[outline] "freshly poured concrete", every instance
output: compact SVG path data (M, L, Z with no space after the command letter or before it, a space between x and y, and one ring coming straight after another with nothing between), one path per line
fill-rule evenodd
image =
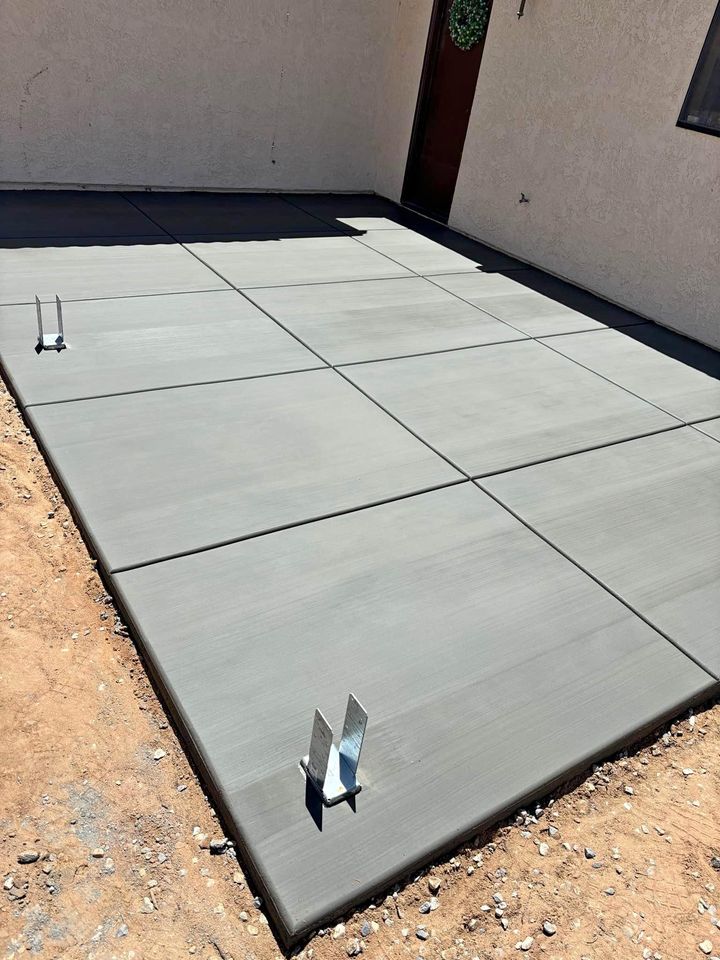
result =
M107 237L161 235L165 232L120 196L110 192L3 190L0 194L0 238Z
M0 244L0 304L34 303L36 294L43 301L54 301L57 294L63 300L87 299L226 289L230 286L179 245L166 238L124 237L120 239L65 238L61 240L18 239Z
M707 435L720 441L720 419L716 419L709 421L695 424L696 429L700 430Z
M590 315L524 284L522 278L534 277L536 272L523 270L506 276L498 273L483 273L461 274L434 277L433 282L532 337L540 337L586 330L601 330L611 318L606 315L604 323ZM594 299L597 309L591 312L602 315L612 312L601 308L610 306L577 290L572 300L579 301L578 306L588 306ZM640 322L639 318L626 314L627 322ZM620 308L610 308L616 311Z
M453 353L429 355L343 368L349 378L427 442L469 475L479 476L678 426L678 421L533 340L480 347Z
M139 211L94 197L75 207L53 193L44 215L42 200L28 202L40 224L66 216L85 237L7 240L0 244L0 301L21 298L22 306L0 307L0 359L5 373L158 680L283 938L289 942L403 876L673 713L717 691L718 657L720 418L688 427L627 390L684 414L714 409L714 356L644 325L622 342L602 332L602 326L640 319L378 198L134 196L173 236L122 236ZM338 727L351 689L371 714L355 802L323 811L300 771L316 706ZM35 355L34 294L65 299L67 351ZM499 296L475 300L453 292L413 273L446 265ZM513 327L496 318L508 281L481 271L510 269L525 298ZM598 374L557 352L587 344ZM484 484L535 525L550 545L480 489ZM176 241L194 235L204 239L189 246L212 265L208 268ZM557 457L553 463L490 477L484 475Z
M347 363L459 348L481 344L523 339L523 334L421 278L258 289L251 291L252 300L281 322L333 364Z
M428 275L446 273L454 271L475 271L480 269L479 262L454 251L429 238L409 229L399 230L381 230L369 230L358 238L359 242L371 248L420 275Z
M712 672L720 677L720 444L688 426L679 430L626 443L487 479L483 483L490 491L617 594Z
M293 939L395 880L564 777L716 686L706 673L469 482L464 484L112 577L161 686L169 691L178 717L259 880L261 891L287 938ZM349 689L363 702L370 718L359 774L363 789L353 804L319 810L298 764L308 745L313 712L319 704L331 723L339 727Z
M0 351L16 393L23 404L46 403L198 383L252 377L322 366L322 362L234 290L215 292L68 302L64 307L64 322L68 348L59 353L52 351L37 354L34 348L37 330L34 304L0 308ZM47 305L48 325L55 324L55 308Z
M642 335L646 329L645 325L631 328L630 335L619 331L612 331L553 338L549 344L552 348L684 421L700 420L720 414L720 357L716 356L716 375L712 376L679 361L642 342ZM680 340L668 331L663 331L662 343ZM652 341L657 338L655 325L647 325ZM705 347L705 353L709 355L713 352Z
M28 408L28 416L61 477L106 568L114 570L213 545L460 480L459 474L332 371L323 370Z
M241 241L231 239L188 243L188 249L235 286L242 288L374 279L409 275L410 271L364 246L349 236L332 235L305 237L288 236L271 239L250 236Z
M196 193L131 193L127 194L128 199L172 235L209 234L240 234L290 232L311 234L326 226L316 218L287 202L280 196L232 193L220 194Z

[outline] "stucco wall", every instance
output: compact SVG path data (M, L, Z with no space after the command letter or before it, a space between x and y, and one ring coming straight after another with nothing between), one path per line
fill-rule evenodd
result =
M450 220L451 225L702 341L720 348L720 138L676 127L675 123L718 0L603 0L527 0L525 17L518 22L515 3L495 1ZM521 191L531 203L518 204Z
M373 190L377 160L375 126L388 37L397 26L397 2L381 0L179 0L89 0L3 0L0 36L0 182L266 189Z

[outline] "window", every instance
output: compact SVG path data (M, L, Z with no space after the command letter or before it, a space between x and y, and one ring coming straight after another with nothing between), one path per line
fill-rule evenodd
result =
M678 125L720 136L720 3L714 16L678 120Z

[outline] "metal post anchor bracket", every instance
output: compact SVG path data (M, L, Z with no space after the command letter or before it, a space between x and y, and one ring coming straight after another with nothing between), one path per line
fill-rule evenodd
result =
M43 330L42 311L41 303L36 295L35 299L38 327L38 332L37 351L48 350L60 351L66 348L66 344L64 338L64 334L61 301L56 294L56 305L58 332L56 335L50 334L45 334Z
M309 754L300 761L309 780L320 794L325 805L330 806L360 792L361 786L357 780L357 770L367 724L368 714L354 695L349 694L342 735L339 749L333 744L333 730L319 709L315 711Z

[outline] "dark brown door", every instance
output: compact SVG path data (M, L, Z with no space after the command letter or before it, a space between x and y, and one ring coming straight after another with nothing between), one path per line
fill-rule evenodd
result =
M452 0L435 0L428 39L401 201L439 220L446 221L449 214L456 182L484 46L484 39L468 51L461 50L453 42L447 29Z

